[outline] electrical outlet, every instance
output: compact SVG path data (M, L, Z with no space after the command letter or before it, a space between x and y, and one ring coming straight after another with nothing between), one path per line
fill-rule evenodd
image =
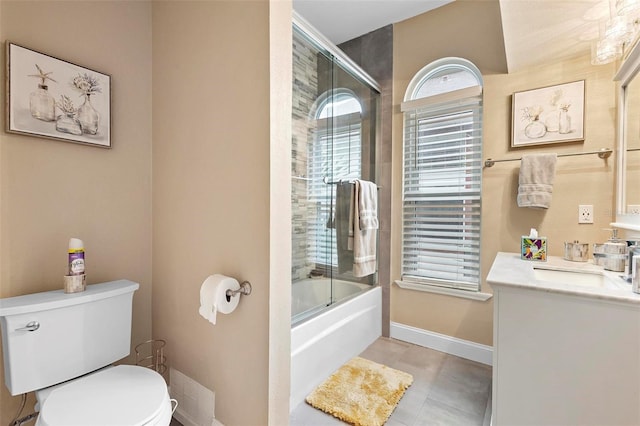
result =
M630 214L636 215L640 215L640 205L635 205L629 204L627 207L627 213Z
M594 223L593 205L579 205L578 212L578 224L590 224Z

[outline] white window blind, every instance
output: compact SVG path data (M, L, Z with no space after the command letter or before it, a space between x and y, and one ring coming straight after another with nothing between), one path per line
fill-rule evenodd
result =
M323 182L324 176L331 181L341 179L359 179L361 175L361 114L357 112L326 119L317 120L316 134L313 141L311 160L308 166L308 175L310 179L309 194L310 204L314 210L309 216L315 219L309 221L308 235L311 246L309 252L309 259L312 263L329 267L337 267L336 232L335 227L330 222L334 216L334 205L336 185L328 185Z
M480 290L480 244L482 145L482 105L480 95L404 110L404 156L402 280L419 283L476 291Z

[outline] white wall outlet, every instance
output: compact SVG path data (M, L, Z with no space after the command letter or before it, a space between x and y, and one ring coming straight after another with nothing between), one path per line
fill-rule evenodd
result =
M640 205L635 205L629 204L627 207L627 213L630 214L636 215L640 215Z
M579 205L578 210L578 224L590 224L594 223L593 205Z

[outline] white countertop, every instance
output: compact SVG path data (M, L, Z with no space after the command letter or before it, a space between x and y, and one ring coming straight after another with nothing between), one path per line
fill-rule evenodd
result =
M497 254L487 278L487 282L493 287L502 286L573 295L617 302L622 302L640 305L640 294L632 292L631 285L621 278L623 272L606 271L603 267L595 265L591 262L574 262L565 260L559 257L549 256L547 262L526 261L520 259L520 254L501 252ZM555 280L551 278L540 279L536 277L536 272L534 268L572 272L586 273L593 277L595 275L604 277L604 285L600 286L577 283L570 280Z

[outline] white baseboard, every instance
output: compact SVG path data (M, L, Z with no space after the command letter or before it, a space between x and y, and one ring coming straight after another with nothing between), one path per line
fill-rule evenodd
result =
M178 406L172 417L174 418L184 426L204 426L200 424L195 421ZM211 421L211 426L225 426L221 422L214 418ZM210 425L203 425L208 426Z
M390 323L390 337L399 340L411 343L443 352L488 365L492 365L493 351L493 347L457 338L434 332L394 322Z
M174 418L184 426L201 426L196 423L195 423L189 418L181 414L179 410L174 411L173 419ZM212 421L211 426L225 426L215 418Z
M178 409L177 408L173 415L173 419L174 418L184 426L199 426L195 423L194 423L191 419L184 415L182 411Z

